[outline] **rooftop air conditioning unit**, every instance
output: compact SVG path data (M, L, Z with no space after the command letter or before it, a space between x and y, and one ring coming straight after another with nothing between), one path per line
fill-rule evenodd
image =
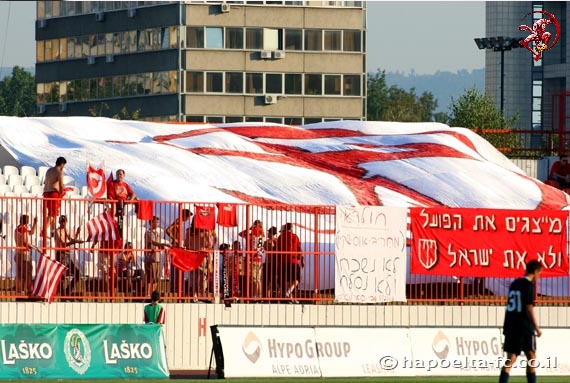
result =
M103 22L105 18L104 12L98 12L95 14L95 18L97 22Z
M110 63L114 62L114 56L113 54L110 54L106 55L106 62L109 63Z
M221 12L224 13L229 13L231 8L230 4L224 3L223 2L220 6Z
M276 104L277 102L277 96L275 95L265 95L265 104Z
M136 15L136 9L128 9L127 14L129 18L134 18Z
M46 113L46 105L41 104L43 105L38 105L37 109L37 113L38 115L42 115Z
M271 57L272 52L268 50L264 50L260 52L260 55L262 59L270 59Z
M67 103L63 102L65 103L60 103L59 107L59 111L62 112L68 111L67 110Z
M95 63L95 57L93 56L91 56L87 58L87 64L90 65L94 65Z
M285 58L285 51L274 51L273 54L274 59L281 59Z

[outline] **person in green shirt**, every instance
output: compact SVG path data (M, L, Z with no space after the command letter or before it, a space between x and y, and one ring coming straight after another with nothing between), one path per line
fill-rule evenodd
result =
M148 323L165 325L165 312L159 303L161 297L159 292L155 290L151 294L151 303L144 306L144 323Z

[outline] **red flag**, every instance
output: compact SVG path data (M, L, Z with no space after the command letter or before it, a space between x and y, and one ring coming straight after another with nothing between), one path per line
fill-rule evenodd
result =
M117 223L107 209L104 212L89 220L87 224L87 241L115 240L116 240L120 237Z
M105 171L103 165L99 168L95 168L88 163L86 176L87 180L88 193L94 198L99 199L105 199L107 196L107 184L105 181Z
M67 270L66 266L44 255L41 255L39 262L38 270L36 274L33 291L32 295L40 297L44 299L50 304L55 295L63 273Z
M171 257L171 261L174 266L183 271L189 271L196 270L200 266L208 252L191 250L187 250L180 248L169 248L168 253Z

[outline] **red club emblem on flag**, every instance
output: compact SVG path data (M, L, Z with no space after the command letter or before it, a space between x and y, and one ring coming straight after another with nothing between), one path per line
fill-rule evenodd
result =
M107 197L107 185L105 177L105 171L103 167L98 168L88 165L87 170L87 185L89 194L94 198L103 199Z

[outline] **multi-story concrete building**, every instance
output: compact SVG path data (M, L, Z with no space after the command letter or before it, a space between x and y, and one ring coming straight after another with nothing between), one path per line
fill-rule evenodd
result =
M567 90L570 86L570 62L568 49L570 28L567 2L556 1L498 1L486 3L486 37L514 37L518 40L526 38L530 33L526 31L519 31L519 26L524 24L532 28L533 22L541 18L549 18L549 16L539 11L546 11L554 15L561 27L560 32L557 36L555 25L548 26L546 30L553 34L547 46L552 46L556 37L559 39L552 48L544 52L539 60L535 61L531 52L523 47L502 52L498 49L486 49L486 92L495 99L498 109L501 104L501 93L503 97L504 113L509 117L518 114L520 118L514 127L524 130L540 131L565 129L570 131L570 122L566 116L570 114L570 94ZM544 144L544 135L538 134L528 134L533 148ZM501 73L503 77L504 87L501 91Z
M366 7L363 1L127 1L37 1L36 37L37 51L36 70L38 114L46 116L82 115L123 116L139 112L140 118L154 121L249 122L261 121L296 124L345 119L364 120L366 115Z

